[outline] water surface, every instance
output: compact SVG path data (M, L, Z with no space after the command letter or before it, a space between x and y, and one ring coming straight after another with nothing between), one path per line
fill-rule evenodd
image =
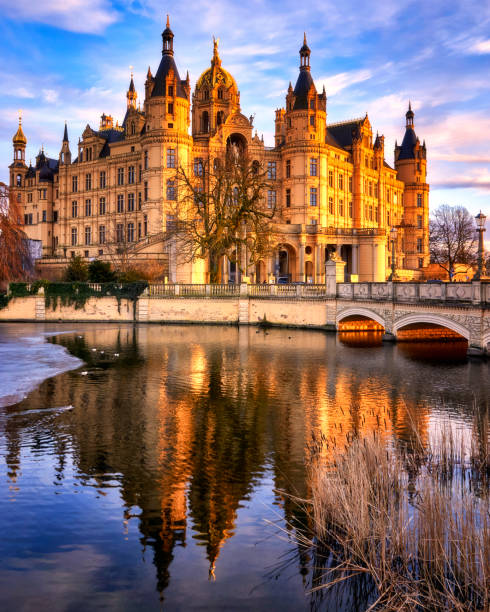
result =
M10 342L8 352L0 353L0 394L9 405L0 409L0 606L4 610L190 610L268 610L337 609L328 597L313 604L308 595L312 572L309 556L299 552L293 537L304 516L288 495L308 496L305 462L312 438L321 432L342 448L351 432L379 431L396 441L416 435L425 441L438 422L449 418L458 428L467 428L489 403L490 387L489 362L466 360L464 343L382 345L377 334L328 334L312 331L203 326L47 325L1 325L0 348ZM12 368L24 372L15 382L16 393L29 393L25 399L12 404Z

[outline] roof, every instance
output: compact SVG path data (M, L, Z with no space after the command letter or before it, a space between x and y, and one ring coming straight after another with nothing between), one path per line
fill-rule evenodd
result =
M347 121L327 126L327 137L333 138L341 148L346 148L351 146L353 141L353 132L357 131L362 123L363 119L355 119L353 120Z
M124 139L124 133L122 130L112 129L105 130L101 130L97 132L97 136L105 140L104 144L98 157L105 157L109 156L110 152L110 148L109 146L111 143L118 142Z
M177 67L172 55L168 54L163 54L160 64L154 79L154 86L150 97L162 96L166 96L165 85L166 78L170 71L172 70L177 80L177 87L176 96L187 99L187 96L182 82L179 75Z
M409 159L414 159L415 157L414 147L415 147L417 141L417 137L413 128L407 126L404 138L400 147L400 151L398 156L398 160Z
M13 143L16 144L27 144L27 140L23 132L21 124L21 120L19 117L19 124L18 129L16 133L13 138Z
M300 72L294 89L295 101L294 105L293 110L302 110L308 108L308 101L307 97L310 90L312 86L316 90L313 79L309 70L300 70Z

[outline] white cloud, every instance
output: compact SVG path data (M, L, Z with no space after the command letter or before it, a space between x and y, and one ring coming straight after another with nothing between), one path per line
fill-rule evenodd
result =
M15 20L39 22L70 31L84 33L100 33L117 20L118 15L108 0L45 0L36 3L31 0L0 0L0 8L5 15Z
M473 45L470 50L474 53L479 54L490 54L490 39L486 40L481 40Z
M59 95L57 91L52 89L43 89L42 92L44 100L48 103L52 104L57 102L58 100Z
M338 93L344 89L357 83L369 80L372 76L371 70L365 69L361 69L356 71L345 72L339 73L329 77L321 77L316 80L316 86L318 91L321 91L324 85L328 96L332 96Z

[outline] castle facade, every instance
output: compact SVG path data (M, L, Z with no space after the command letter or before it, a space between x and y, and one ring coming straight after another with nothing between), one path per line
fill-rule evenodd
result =
M216 40L210 67L201 74L192 93L189 77L181 79L174 57L173 35L167 19L160 64L155 75L148 69L143 103L140 107L132 76L127 93L127 112L121 125L103 113L98 130L87 125L72 154L66 124L58 159L49 158L42 149L33 165L26 165L25 152L27 141L20 122L13 140L14 159L10 167L10 187L21 206L28 238L42 241L43 264L62 263L76 254L86 258L108 258L110 244L124 243L137 260L158 259L165 266L168 279L175 282L206 282L208 278L206 260L186 261L179 258L178 246L165 240L166 226L172 223L177 198L176 171L181 166L190 170L223 155L229 145L237 143L266 170L270 187L264 195L264 206L275 207L274 232L274 251L254 265L243 252L240 264L242 276L259 283L283 277L295 282L324 282L325 262L334 253L345 261L345 278L355 281L385 281L391 269L393 227L397 228L395 244L396 268L400 278L417 278L429 261L428 235L429 189L426 179L426 148L415 135L413 110L409 107L402 144L396 146L393 167L385 161L384 137L374 133L368 116L339 123L327 124L327 92L317 92L310 68L310 50L305 39L300 51L299 72L295 86L289 85L284 107L275 111L275 147L268 147L253 129L253 119L241 113L239 91L233 76L222 67ZM224 258L220 265L222 282L237 280L236 265Z

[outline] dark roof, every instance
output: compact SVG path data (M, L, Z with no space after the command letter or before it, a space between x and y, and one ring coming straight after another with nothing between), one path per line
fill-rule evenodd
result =
M327 134L336 141L341 148L346 148L352 146L353 136L353 132L357 131L363 120L364 119L355 119L357 120L348 121L327 126Z
M340 149L344 150L344 149L337 141L333 135L327 127L326 135L326 139L325 140L326 144L333 146Z
M33 168L30 164L28 170L26 174L26 178L30 178L35 177L35 171L34 166Z
M67 125L65 121L64 133L63 140L63 142L68 142L68 136Z
M414 148L417 141L417 137L413 128L411 127L407 127L403 141L401 145L400 150L398 157L398 160L409 159L414 159L415 157Z
M154 79L154 86L150 97L162 96L166 96L165 85L165 79L170 71L172 69L177 80L177 89L176 96L187 99L187 96L182 82L179 75L178 70L172 55L168 54L163 54L160 64Z
M294 89L295 101L294 105L293 110L302 110L308 108L308 101L307 97L310 90L312 86L315 87L313 79L309 70L300 70L300 72Z
M107 157L110 153L110 149L109 144L120 141L124 139L124 134L121 130L111 129L106 130L101 130L97 132L97 136L105 140L104 144L98 157Z

